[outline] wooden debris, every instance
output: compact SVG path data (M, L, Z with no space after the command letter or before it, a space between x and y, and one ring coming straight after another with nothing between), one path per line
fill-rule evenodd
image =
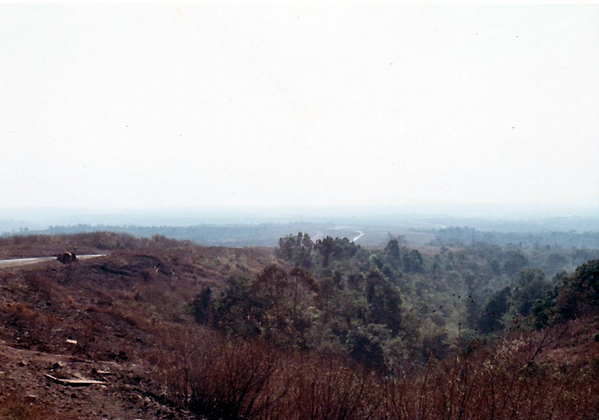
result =
M97 370L96 368L92 368L92 374L97 375L115 375L115 373L109 371L101 370Z
M45 374L46 377L57 383L67 386L87 386L95 384L100 384L105 385L106 383L105 381L101 381L88 379L64 379L55 377L49 374Z

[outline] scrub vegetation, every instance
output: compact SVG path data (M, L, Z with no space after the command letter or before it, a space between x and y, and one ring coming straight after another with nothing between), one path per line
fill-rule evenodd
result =
M599 411L599 250L581 248L490 244L479 242L412 247L401 237L389 236L385 246L367 249L344 238L328 236L314 241L305 232L283 236L275 248L239 248L205 247L160 236L137 238L124 234L95 232L70 235L13 236L0 239L0 250L5 257L51 255L66 249L84 253L107 253L105 257L85 260L66 266L56 261L0 270L0 356L5 363L0 381L0 413L7 418L72 418L101 416L113 418L307 419L595 419ZM51 381L44 373L66 378L72 373L108 372L103 384L65 393L64 386Z

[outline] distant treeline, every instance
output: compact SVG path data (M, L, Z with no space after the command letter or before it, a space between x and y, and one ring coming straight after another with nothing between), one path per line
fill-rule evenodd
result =
M44 230L35 230L21 229L17 232L4 232L1 236L23 235L87 233L101 231L124 233L143 238L161 235L172 239L189 240L204 246L260 246L273 247L277 245L279 238L286 236L293 232L308 232L312 238L317 239L330 235L352 238L357 236L359 231L352 228L335 228L330 225L298 222L300 223L271 223L255 224L175 226L97 225L82 224L63 226L52 226ZM438 246L461 246L477 243L505 246L510 244L528 248L561 249L583 248L592 249L599 249L599 232L556 231L538 232L510 232L484 231L469 227L453 227L432 230L400 229L395 227L373 226L361 227L366 235L357 242L363 246L383 247L391 236L402 236L407 244L427 244Z
M519 232L510 232L480 231L476 229L467 227L451 227L444 229L435 231L436 239L432 244L443 246L458 246L475 243L484 243L502 246L512 244L524 247L543 247L548 249L555 248L584 248L599 249L599 232L529 232L525 233Z
M15 234L24 235L90 233L88 232L104 231L129 234L138 237L145 238L157 235L162 235L172 239L189 240L203 246L266 246L271 247L276 245L279 238L286 235L291 231L301 229L307 230L307 225L299 224L280 225L275 224L239 225L203 225L183 227L169 226L141 226L129 225L125 226L111 225L101 225L78 224L65 226L51 226L47 229L35 231L23 229L18 232L4 232L2 236L10 236Z

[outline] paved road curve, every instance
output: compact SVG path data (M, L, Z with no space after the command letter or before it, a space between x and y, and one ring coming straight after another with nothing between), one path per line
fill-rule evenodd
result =
M19 266L33 264L42 262L56 260L55 256L51 257L45 257L27 258L0 260L0 268L9 267ZM77 259L84 259L95 258L105 256L108 254L92 254L90 255L77 255Z

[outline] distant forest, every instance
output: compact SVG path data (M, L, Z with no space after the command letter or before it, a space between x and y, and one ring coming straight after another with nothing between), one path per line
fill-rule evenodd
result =
M512 244L524 247L543 247L547 249L556 248L560 249L577 248L586 248L599 249L599 232L584 232L580 233L575 231L565 232L529 232L525 233L517 232L480 231L473 228L465 227L451 227L430 232L436 235L435 245L448 246L458 246L475 243L483 243L502 246Z
M391 237L401 236L406 244L414 245L445 246L462 246L479 243L502 246L511 245L528 248L561 249L581 248L592 249L599 249L599 232L557 231L534 231L528 232L516 231L512 232L479 230L471 227L449 227L442 229L408 229L399 227L379 225L354 228L350 227L336 227L330 224L302 223L265 223L261 224L217 225L200 225L183 227L171 226L100 225L81 224L64 226L52 226L44 230L35 230L21 229L17 232L4 232L1 236L47 234L69 234L102 231L125 233L138 237L147 238L157 235L162 235L172 239L189 240L199 245L208 246L225 246L232 247L255 246L275 247L280 238L295 232L307 232L315 240L326 236L356 238L360 232L365 233L355 243L369 247L384 247Z
M209 246L226 246L230 247L241 246L275 246L280 237L288 234L289 225L282 226L274 224L242 225L206 225L183 227L164 226L102 225L79 224L64 226L51 226L47 229L35 231L24 229L14 233L5 232L2 236L9 236L13 234L27 235L46 234L70 234L103 231L129 234L136 237L147 238L156 235L162 235L172 239L183 240L189 240L200 245ZM305 225L296 225L294 229L300 229Z
M52 226L44 230L33 230L23 229L11 232L4 232L1 236L24 235L55 235L83 233L102 231L131 234L136 237L147 238L157 235L179 240L188 240L202 246L216 246L237 247L254 246L275 247L281 237L300 231L309 233L312 238L319 239L327 236L346 237L351 240L365 233L358 242L361 245L371 247L383 247L392 235L401 235L409 244L422 245L434 239L434 235L425 232L407 231L403 228L372 226L367 226L359 229L335 224L305 223L278 223L214 225L178 226L97 225L82 224L63 226Z

